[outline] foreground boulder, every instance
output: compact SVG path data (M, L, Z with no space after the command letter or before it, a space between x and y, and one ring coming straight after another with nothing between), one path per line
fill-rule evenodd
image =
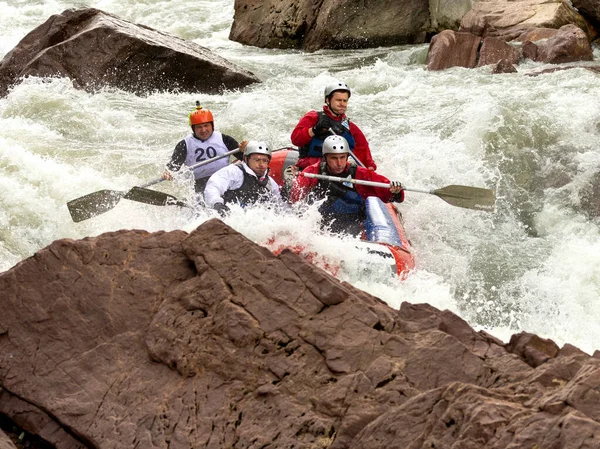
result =
M152 91L177 91L219 93L226 89L237 89L259 81L252 73L236 66L195 43L178 38L141 25L137 25L96 9L88 8L77 10L68 10L52 17L31 32L10 52L5 56L0 65L0 95L5 95L10 87L24 77L31 76L47 77L52 76L70 77L77 87L92 89L109 86L140 94Z
M57 448L220 448L229 447L362 448L455 447L518 448L547 447L559 449L600 446L600 361L571 346L559 348L552 342L529 334L515 335L507 345L483 332L476 332L455 314L428 306L403 303L399 311L392 309L382 301L332 277L287 250L277 257L217 220L210 220L189 234L182 232L119 231L81 240L58 240L0 276L2 311L0 315L0 412L26 431L35 433Z

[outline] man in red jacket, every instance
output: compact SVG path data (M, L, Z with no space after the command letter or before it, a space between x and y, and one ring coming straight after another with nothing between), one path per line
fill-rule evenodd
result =
M363 133L355 123L349 121L345 114L351 93L350 89L344 82L336 81L327 85L324 90L324 102L323 111L310 111L302 117L291 134L291 143L299 148L299 159L296 166L301 170L321 159L323 140L330 135L339 135L345 138L349 144L349 148L365 167L374 171L377 167L372 157L368 143Z
M394 181L390 182L387 178L371 170L352 165L348 162L349 144L343 136L330 136L324 139L322 150L323 154L323 160L307 167L304 171L297 176L290 194L290 201L294 203L305 199L310 204L320 200L325 200L319 209L323 219L322 222L334 232L342 232L355 235L361 232L361 223L366 219L365 208L365 199L370 196L375 196L386 202L401 202L405 199L401 183ZM386 183L390 184L389 188L376 187L350 183L343 183L314 178L304 177L304 173L322 174L344 178L349 176L353 179Z

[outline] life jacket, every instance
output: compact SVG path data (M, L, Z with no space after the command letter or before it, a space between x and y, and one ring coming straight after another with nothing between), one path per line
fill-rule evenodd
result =
M322 149L324 138L320 138L315 135L308 144L299 148L299 158L314 157L322 157ZM349 130L350 125L348 120L346 119L339 122L340 126L340 130L335 130L337 135L344 137L347 141L352 152L356 144L354 138ZM326 113L323 111L318 111L318 121Z
M271 198L271 191L269 183L268 169L266 174L261 181L258 177L250 174L245 170L242 164L238 164L238 168L242 171L244 178L242 184L238 189L226 191L223 196L225 204L236 203L243 207L257 203L263 203L269 201Z
M223 154L229 151L223 140L222 132L214 131L210 138L205 141L198 139L192 134L187 135L185 140L187 151L185 165L191 166L196 164ZM228 158L222 158L209 164L195 168L194 173L195 179L207 178L220 169L228 165L229 161Z
M325 219L330 220L344 216L351 216L360 221L366 218L365 207L364 209L365 202L361 195L356 191L353 184L349 184L319 180L316 186L311 193L314 195L313 200L326 198L325 202L320 206L319 211ZM339 176L345 178L348 174L354 179L357 167L351 165L347 173ZM320 169L320 173L327 173L326 164L322 161Z

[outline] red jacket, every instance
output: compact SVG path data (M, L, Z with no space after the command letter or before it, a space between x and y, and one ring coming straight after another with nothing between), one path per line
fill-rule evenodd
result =
M312 138L308 133L309 129L316 125L318 118L318 112L313 110L305 114L300 120L292 132L291 137L292 144L298 147L302 147L308 144ZM369 145L363 133L355 123L351 121L349 130L355 141L355 145L353 152L360 161L367 167L377 168L370 151ZM319 161L319 158L310 157L296 165L302 168ZM343 115L338 117L334 116L325 104L322 110L331 118L337 121L341 121L346 117Z
M390 202L393 195L395 203L404 201L404 190L394 196L388 188L368 186L359 184L354 184L356 191L364 199L370 196L374 196L378 197L385 202ZM293 204L305 198L311 190L317 186L320 179L304 177L301 172L296 178L290 194L290 200ZM388 178L375 172L361 167L357 167L354 179L386 183L390 183ZM320 161L307 167L302 173L322 174L320 168ZM344 177L348 177L350 164L348 163L345 170L342 174L335 176Z

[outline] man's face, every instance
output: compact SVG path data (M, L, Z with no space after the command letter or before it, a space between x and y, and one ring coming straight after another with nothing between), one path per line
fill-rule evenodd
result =
M347 164L348 158L348 153L343 153L341 154L327 154L325 155L327 167L329 172L334 175L338 175L344 172Z
M330 110L336 114L339 115L345 114L347 107L349 96L348 92L335 91L327 102Z
M209 123L205 123L194 125L193 130L196 137L204 141L210 138L213 132L213 127L212 123L208 122Z
M263 175L267 169L269 165L270 159L267 155L261 154L251 154L247 159L246 163L253 172L259 177Z

